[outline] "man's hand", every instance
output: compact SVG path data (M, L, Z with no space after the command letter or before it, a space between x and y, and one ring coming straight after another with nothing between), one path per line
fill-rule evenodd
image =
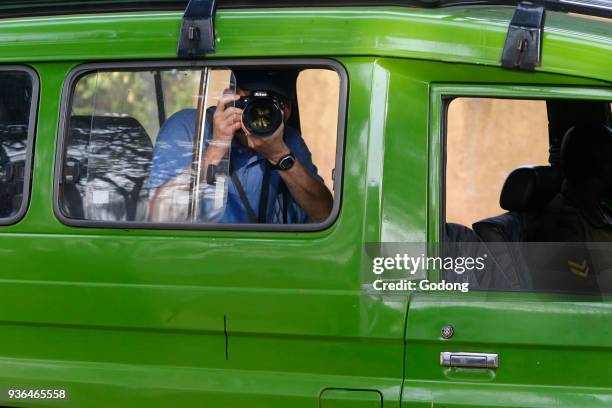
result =
M241 128L241 122L242 110L234 107L230 107L226 108L225 105L234 101L240 98L240 96L232 93L225 93L219 100L213 118L212 140L206 151L205 161L210 164L217 164L224 156L230 147L233 138L236 131Z
M290 150L283 140L284 130L284 125L282 122L278 129L271 135L266 137L254 136L247 131L243 125L243 129L247 138L249 148L251 148L265 157L273 164L277 164L282 157L290 153Z
M280 176L289 190L292 196L298 204L308 215L311 222L320 222L326 219L331 212L333 205L333 197L322 181L311 174L309 170L297 159L291 169L279 172ZM271 136L263 137L254 136L245 131L249 147L266 157L272 164L276 165L280 159L291 152L289 148L285 143L283 138L284 134L284 124L282 124Z
M213 125L212 140L219 141L231 142L236 131L241 128L241 122L242 110L235 107L230 107L226 108L226 105L239 99L239 95L231 93L226 93L219 99L213 118Z

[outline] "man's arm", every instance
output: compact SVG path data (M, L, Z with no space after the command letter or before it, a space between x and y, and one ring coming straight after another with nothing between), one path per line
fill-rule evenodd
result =
M313 175L297 157L295 163L291 169L278 172L288 188L293 198L313 222L319 222L325 220L330 215L333 204L333 198L330 192L322 181ZM270 163L275 164L284 156L290 153L290 150L283 140L284 128L282 124L276 132L272 135L268 137L258 137L247 134L249 147L266 157Z
M149 220L157 222L186 221L187 214L185 210L189 204L176 199L177 196L188 196L191 185L191 178L192 170L190 162L179 175L169 180L160 186L153 189L149 201ZM203 162L201 179L206 181L206 172L209 164L217 165L226 154L230 147L235 131L241 127L241 110L233 107L225 109L225 105L239 98L239 96L232 94L226 94L221 97L216 108L213 118L212 140L206 150ZM170 145L175 149L180 150L185 146L179 145ZM193 134L189 137L181 139L193 140ZM170 138L174 135L165 136Z
M184 171L184 172L163 184L163 185L152 190L149 200L149 210L148 217L151 222L163 222L186 221L187 215L189 189L191 185L190 177L191 173L191 167Z
M328 218L331 212L333 204L333 197L330 192L322 181L310 173L297 157L295 163L291 169L283 171L279 171L279 173L294 199L307 214L313 222L321 222ZM276 163L284 156L290 152L288 148L285 153L269 159L271 162Z

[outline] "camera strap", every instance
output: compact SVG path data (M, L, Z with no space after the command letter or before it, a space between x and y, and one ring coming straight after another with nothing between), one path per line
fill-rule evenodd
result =
M258 219L259 223L266 223L266 217L268 204L269 192L271 173L270 165L267 159L264 163L264 175L262 181L260 196L259 205L259 217Z
M284 224L288 224L288 216L289 198L288 191L286 186L283 182L283 195L282 193L283 199L283 222Z
M266 159L264 166L264 174L262 178L262 182L260 191L259 208L259 213L257 216L248 199L248 197L240 180L230 161L230 172L232 181L239 195L241 201L247 213L250 223L266 223L266 215L268 202L269 188L271 173L269 164Z

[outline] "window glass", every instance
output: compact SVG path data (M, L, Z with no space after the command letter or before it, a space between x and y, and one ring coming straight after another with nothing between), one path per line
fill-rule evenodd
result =
M201 70L183 70L175 69L158 72L162 82L162 87L165 116L169 117L181 110L187 108L197 108L198 85L201 79ZM229 71L225 69L226 75L229 75Z
M319 175L323 178L328 189L333 192L333 184L336 149L336 137L338 118L338 105L340 85L337 73L333 71L322 69L308 69L300 72L297 79L297 96L300 109L302 137L312 152L313 162L317 167Z
M540 165L548 163L548 121L545 101L483 98L456 98L449 104L447 118L446 211L446 221L470 226L479 220L497 215L503 212L499 204L499 193L507 176L516 168L523 165Z
M72 107L73 115L80 116L120 116L131 117L141 125L148 135L156 135L159 130L158 115L154 82L155 78L153 72L98 72L84 77L78 82Z
M33 109L33 79L27 72L9 71L0 71L0 223L6 223L15 219L22 212L26 205L29 181L29 154L31 139L34 123L31 123Z
M459 274L454 271L444 271L444 279L469 282L471 289L548 291L595 295L612 292L612 252L609 247L612 237L612 130L610 126L610 107L608 101L550 100L519 100L476 98L455 98L450 104L447 111L445 189L446 222L444 226L445 250L455 257L480 259L486 267L469 273Z
M237 68L110 70L90 72L78 78L74 87L64 144L64 154L60 184L59 210L68 218L91 221L181 224L304 224L323 221L330 216L333 202L340 82L337 72L325 69L241 67Z

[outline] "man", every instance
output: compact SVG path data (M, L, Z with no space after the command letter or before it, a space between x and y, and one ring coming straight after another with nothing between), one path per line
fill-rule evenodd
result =
M545 208L536 222L533 235L529 237L529 241L556 243L567 243L551 245L550 253L539 252L536 256L540 267L533 270L537 273L534 282L537 288L566 290L595 293L612 289L612 254L608 246L612 239L612 214L606 202L612 198L612 129L602 124L581 124L573 127L565 134L561 149L562 166L565 177L562 189Z
M319 176L311 158L311 154L298 131L286 125L291 114L291 91L295 84L296 74L288 71L252 70L238 70L234 72L237 86L237 94L226 94L221 97L214 111L207 112L207 116L213 124L205 130L205 152L202 167L201 179L208 181L201 198L202 206L197 218L198 222L247 223L298 223L323 221L330 215L333 202L332 196ZM152 221L165 222L176 220L187 221L183 215L177 217L176 206L167 204L175 199L177 191L189 196L195 127L197 120L196 109L186 109L176 113L164 123L156 142L149 184L150 191L149 216ZM247 131L242 123L242 110L230 105L241 97L250 95L253 90L270 90L284 99L283 122L272 135L265 137L254 136ZM222 206L213 204L219 201L219 186L213 187L220 178L227 184L227 199ZM223 164L229 158L229 169L224 169Z

